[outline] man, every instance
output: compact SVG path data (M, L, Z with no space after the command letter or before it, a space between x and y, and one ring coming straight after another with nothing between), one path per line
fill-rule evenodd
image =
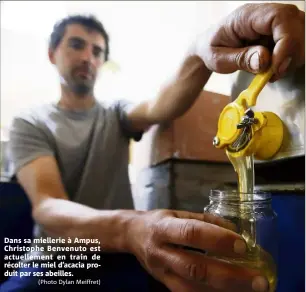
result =
M49 55L51 63L55 65L61 78L61 98L57 104L46 105L14 118L10 142L15 174L26 192L32 204L34 218L38 228L37 237L76 238L98 239L102 252L126 253L134 255L146 271L172 291L268 291L268 281L256 271L231 265L208 257L191 249L197 249L220 253L231 256L244 254L246 247L241 237L233 231L227 222L207 215L171 210L158 210L143 212L133 210L132 198L128 178L128 151L129 139L140 140L143 132L152 125L171 121L185 113L195 101L212 73L230 73L240 69L255 73L264 71L272 64L275 73L272 82L282 77L289 71L304 65L305 51L304 30L305 14L292 5L276 4L253 4L240 7L207 33L199 37L192 46L173 81L161 91L154 101L144 102L132 108L120 102L108 107L98 103L94 95L94 85L98 70L108 58L108 36L101 23L92 18L78 16L65 19L56 26L51 36ZM275 41L272 55L268 48L261 45L262 40ZM10 289L8 280L7 291L26 291L26 284L20 284L18 290ZM117 291L116 286L107 288L101 283L100 291ZM145 291L133 286L119 291ZM117 282L122 281L119 274Z

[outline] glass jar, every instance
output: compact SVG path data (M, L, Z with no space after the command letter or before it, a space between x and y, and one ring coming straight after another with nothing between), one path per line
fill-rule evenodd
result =
M240 234L244 238L247 245L247 253L242 257L232 258L216 255L218 254L206 254L236 264L245 266L259 270L267 277L270 287L270 292L275 292L277 283L277 261L278 253L277 222L277 215L273 210L271 204L271 195L267 193L242 194L232 190L212 190L210 194L210 204L204 208L205 212L224 218L235 224L236 232Z

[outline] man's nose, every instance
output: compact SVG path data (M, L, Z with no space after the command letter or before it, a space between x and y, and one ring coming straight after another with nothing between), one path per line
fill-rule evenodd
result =
M94 57L92 52L90 48L84 48L81 53L81 59L83 62L87 62L92 63L93 59L93 57Z

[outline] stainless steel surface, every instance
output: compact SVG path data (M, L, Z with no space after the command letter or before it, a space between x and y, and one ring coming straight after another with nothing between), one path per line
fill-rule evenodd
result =
M304 148L305 133L304 135L305 109L305 69L304 67L290 74L284 78L273 83L268 83L263 89L258 97L256 106L252 109L255 111L270 111L276 113L283 121L286 130L283 144L279 152L272 160L278 160L291 157L304 156L305 153ZM233 85L231 95L233 100L237 98L241 91L247 88L254 77L254 75L246 72L240 71Z

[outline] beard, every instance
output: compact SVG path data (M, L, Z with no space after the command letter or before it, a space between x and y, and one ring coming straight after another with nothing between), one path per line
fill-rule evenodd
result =
M70 86L69 86L73 93L74 92L76 95L81 96L85 96L93 93L93 84L91 84L83 82L78 82L75 81L71 82Z
M93 94L94 84L95 84L95 80L85 80L78 78L67 78L61 77L61 84L68 89L78 96L82 97L85 96Z
M69 75L63 76L61 78L61 83L67 88L71 91L78 96L82 97L85 96L92 94L94 88L96 76L95 76L94 72L93 72L87 68L83 68L85 74L79 73L80 67L77 68L74 68L70 73Z

